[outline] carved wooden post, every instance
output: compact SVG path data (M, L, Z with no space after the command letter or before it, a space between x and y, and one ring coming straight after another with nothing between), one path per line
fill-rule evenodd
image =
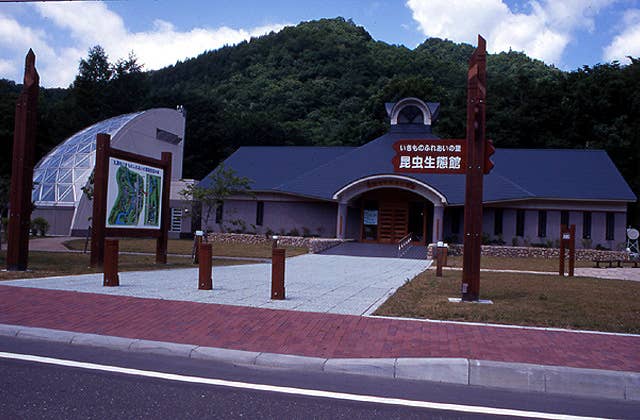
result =
M39 90L39 76L35 67L35 55L31 48L26 56L23 88L16 104L10 195L10 208L8 225L7 270L13 271L22 271L27 269L28 261L30 220L32 209L33 169L34 151L37 126L37 105Z
M468 75L467 132L467 162L464 215L464 240L462 294L462 301L477 301L479 297L481 247L482 235L482 218L483 180L485 152L485 109L486 87L486 41L478 35L478 46L470 59Z

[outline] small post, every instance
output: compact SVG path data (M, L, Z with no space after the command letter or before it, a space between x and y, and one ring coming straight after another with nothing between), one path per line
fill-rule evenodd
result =
M572 224L569 229L570 236L569 249L569 274L568 272L569 277L573 277L574 275L575 261L575 226L576 225Z
M114 287L119 286L118 263L119 242L115 239L105 239L104 244L103 284L106 287Z
M199 283L198 290L213 290L212 273L212 245L208 243L204 244L201 243L198 248L199 260Z
M437 256L436 260L437 264L436 271L436 277L442 277L443 266L446 266L447 260L447 247L441 242L437 242Z
M559 275L564 278L565 268L565 244L567 239L569 239L568 235L569 235L566 225L561 225L561 236L560 240L559 259Z
M279 248L272 248L272 274L271 295L271 299L277 300L281 300L285 299L285 286L284 282L285 278L285 249Z
M198 230L195 232L193 250L192 249L193 256L193 264L198 264L199 262L199 248L202 243L202 241L204 233L202 230Z
M560 252L559 271L559 275L564 277L565 268L566 250L568 247L569 255L569 259L568 266L569 264L568 277L574 277L575 261L575 224L568 227L562 224L561 229Z

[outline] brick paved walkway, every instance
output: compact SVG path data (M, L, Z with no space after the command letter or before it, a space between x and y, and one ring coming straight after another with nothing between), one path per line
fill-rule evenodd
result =
M0 286L0 323L118 336L233 349L331 358L350 357L459 357L463 358L640 372L640 337L538 330L372 318L344 315L301 312L117 296L5 286Z

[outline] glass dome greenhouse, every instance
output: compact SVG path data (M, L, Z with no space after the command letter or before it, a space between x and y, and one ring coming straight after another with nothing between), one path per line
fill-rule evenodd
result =
M44 157L34 168L34 189L32 195L32 200L37 205L57 206L62 205L73 205L81 200L82 189L86 184L93 170L95 162L96 134L101 133L106 133L114 137L116 133L130 121L141 113L133 113L119 116L99 122L75 134L60 144Z

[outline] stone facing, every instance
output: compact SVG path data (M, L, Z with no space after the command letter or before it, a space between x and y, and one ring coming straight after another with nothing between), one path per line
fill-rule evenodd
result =
M278 235L278 245L307 248L310 253L318 253L348 241L350 240L331 238L312 238L306 237L284 236ZM218 233L214 232L208 234L209 241L213 242L230 243L253 244L272 243L272 239L270 236L262 235L227 233Z
M483 245L481 248L482 252L482 256L487 256L517 258L543 258L550 259L559 258L559 248L520 247L508 246ZM576 249L576 260L583 261L589 261L596 259L629 260L629 254L624 251L609 251L589 249ZM459 244L448 244L448 255L458 256L463 254L463 245ZM434 254L435 244L430 244L428 248L427 258L431 259Z

